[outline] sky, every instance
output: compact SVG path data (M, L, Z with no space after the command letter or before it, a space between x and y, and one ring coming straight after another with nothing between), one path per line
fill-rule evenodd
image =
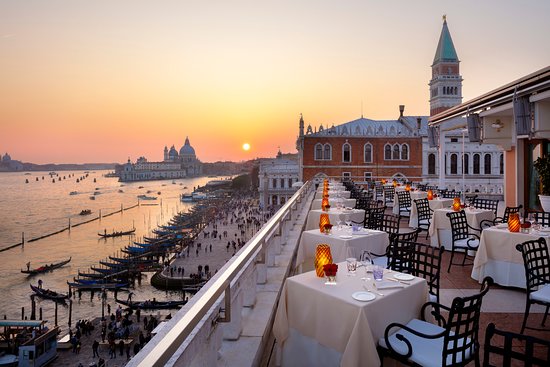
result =
M257 157L272 157L279 151L294 152L300 114L304 116L306 126L337 125L363 116L374 119L396 119L399 114L398 105L405 104L405 115L428 115L430 70L442 26L442 15L446 14L449 28L460 60L464 101L470 99L549 65L550 0L515 1L499 0L470 1L423 0L263 0L180 0L166 1L120 0L0 0L0 152L23 162L47 163L123 162L144 156L150 161L162 161L164 147L174 145L179 150L188 136L200 160L207 162L223 160L241 161ZM243 143L250 143L250 151L242 150Z

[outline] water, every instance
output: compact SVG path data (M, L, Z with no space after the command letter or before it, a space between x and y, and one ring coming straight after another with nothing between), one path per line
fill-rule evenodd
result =
M100 210L103 215L136 205L138 195L158 196L156 201L142 200L140 206L76 227L62 233L17 247L0 253L0 317L6 316L12 319L21 319L21 307L25 306L25 314L30 317L30 283L37 285L38 279L42 279L46 288L62 292L68 292L67 281L78 275L78 270L87 271L91 265L97 266L99 261L117 253L132 241L150 235L151 230L168 221L179 211L188 211L193 204L180 202L179 195L184 192L191 192L195 186L203 185L211 179L206 177L160 181L120 183L117 178L102 177L108 171L90 171L87 178L77 184L76 179L86 175L81 171L59 171L54 184L47 172L32 172L29 176L22 173L0 173L0 249L20 242L23 231L27 240L68 227L69 219L73 225L99 216ZM101 316L101 303L98 292L92 301L89 292L83 292L81 300L73 299L73 327L76 320ZM141 286L136 286L134 300L156 297L159 300L182 296L157 290L152 287L149 280L152 273L148 273ZM48 273L28 277L20 272L30 260L31 268L63 260L72 257L71 262L65 266ZM36 297L38 318L38 308L43 308L43 318L50 321L51 326L54 322L54 302ZM136 230L134 237L125 236L106 239L99 238L98 233L127 230L134 226ZM58 324L66 330L68 319L68 308L60 305L58 309ZM116 308L112 293L108 293L107 303ZM93 214L86 216L78 215L84 209L90 209ZM58 177L64 176L65 180L57 181ZM78 191L77 195L69 195L73 191ZM120 293L119 297L124 298L126 293Z

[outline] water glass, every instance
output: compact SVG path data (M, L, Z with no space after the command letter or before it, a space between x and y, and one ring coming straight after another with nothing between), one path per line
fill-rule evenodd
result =
M384 268L378 265L374 265L373 268L373 277L375 281L381 281L383 278Z
M347 265L348 275L355 275L355 274L357 267L357 259L355 258L347 258L346 261Z

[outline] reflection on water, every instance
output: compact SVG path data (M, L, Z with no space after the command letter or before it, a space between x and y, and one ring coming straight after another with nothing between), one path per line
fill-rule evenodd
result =
M75 179L84 176L84 172L62 172L58 174L66 179L53 183L47 172L34 172L27 176L22 173L0 173L0 248L20 242L23 231L27 240L68 227L69 221L74 224L108 213L133 206L138 203L137 196L143 194L158 196L157 201L142 201L140 206L76 227L68 231L0 253L0 292L0 317L21 318L21 307L25 307L25 315L30 316L30 283L36 284L39 278L43 280L45 288L63 292L68 292L67 281L78 275L78 270L85 271L100 260L117 253L122 256L119 250L133 241L148 235L157 225L164 224L180 211L187 211L193 203L182 203L179 199L180 193L192 191L193 187L204 184L210 179L205 177L170 181L159 181L128 183L119 183L116 178L104 178L105 171L90 172L89 177L77 184ZM101 302L97 293L90 300L91 292L83 292L81 300L74 299L72 321L101 315ZM29 277L19 271L31 262L31 268L63 260L72 257L72 261L67 265L52 272ZM150 272L135 291L135 299L166 298L167 294L150 286ZM44 318L54 322L54 302L47 300L41 300L37 297L37 310L42 307ZM97 233L131 229L134 225L136 229L135 235L103 239ZM58 322L61 327L67 327L68 307L59 306L58 311ZM86 216L78 215L84 209L90 209L93 214ZM114 309L113 293L108 293L108 302ZM126 298L125 293L120 293L119 298ZM167 297L181 297L180 294ZM96 190L101 193L93 195Z

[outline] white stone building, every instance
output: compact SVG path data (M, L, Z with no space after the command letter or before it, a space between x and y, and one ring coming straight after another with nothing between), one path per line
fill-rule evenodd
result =
M298 181L299 167L297 160L294 159L284 158L280 151L275 159L267 159L261 160L259 170L259 189L260 205L264 208L271 205L276 206L283 205L296 192L298 188L292 186Z

